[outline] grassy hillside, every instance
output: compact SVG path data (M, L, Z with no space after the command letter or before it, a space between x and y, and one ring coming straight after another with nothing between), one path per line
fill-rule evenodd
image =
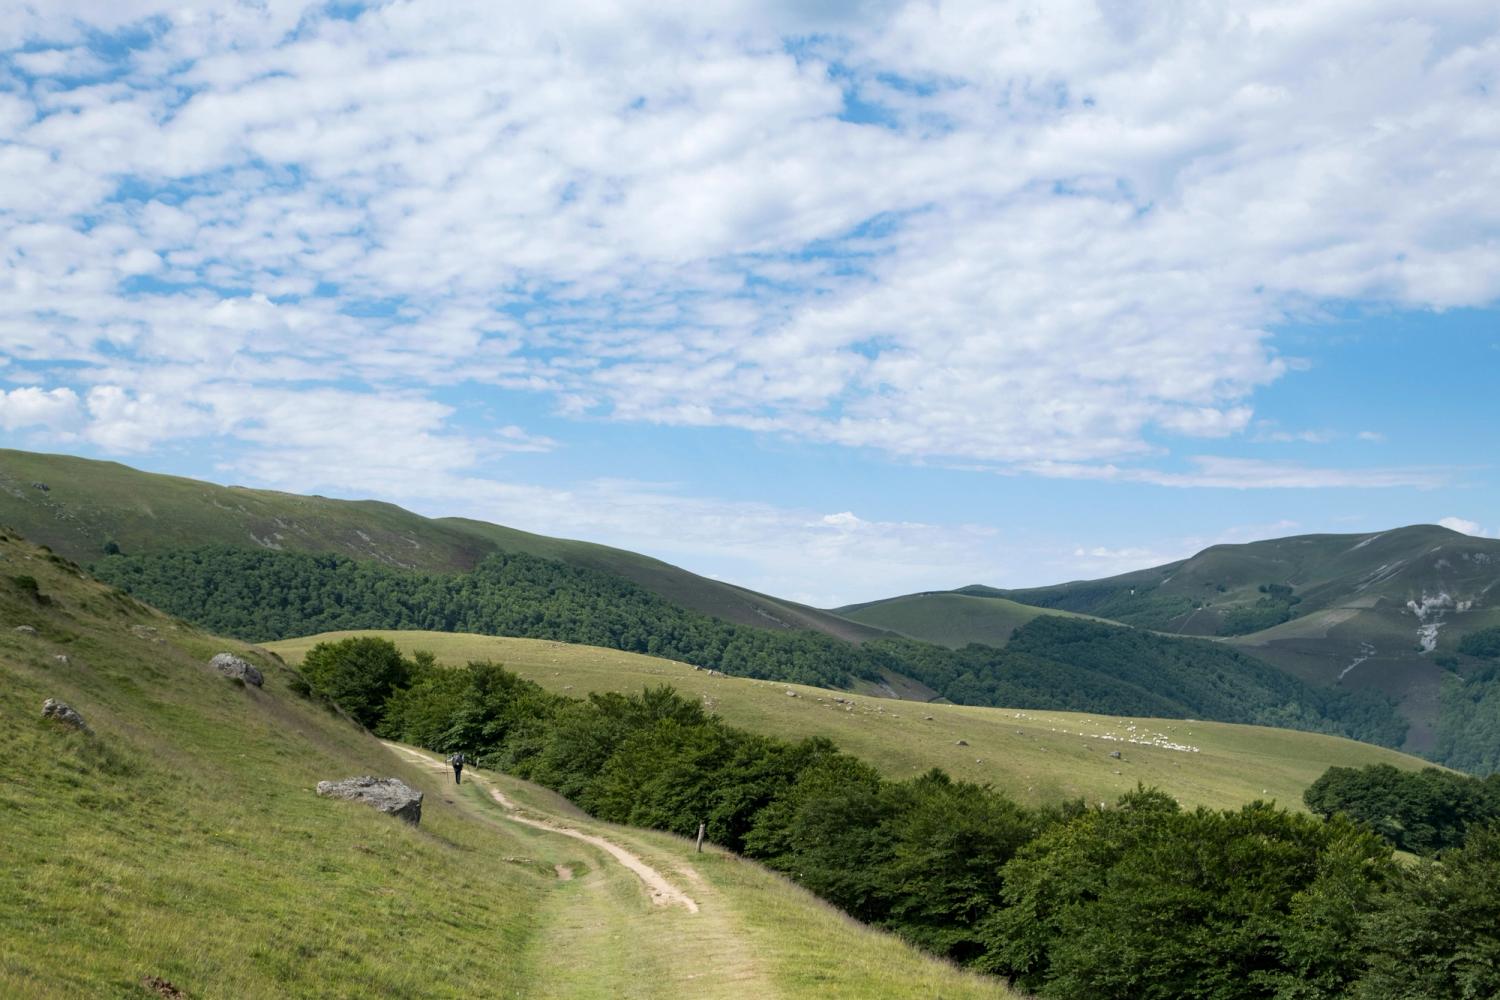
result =
M1469 536L1434 525L1416 525L1373 534L1296 536L1237 545L1215 545L1186 560L1106 579L1011 591L966 587L964 592L1008 597L1024 604L1083 612L1164 631L1203 636L1248 634L1312 613L1334 608L1372 608L1383 604L1403 609L1412 601L1426 610L1422 622L1413 611L1409 637L1415 645L1419 626L1436 614L1447 614L1454 632L1463 629L1465 608L1485 608L1500 590L1500 541Z
M0 522L80 563L92 562L110 541L132 554L212 544L338 554L397 567L434 572L466 572L492 552L521 552L619 575L682 606L737 623L768 629L812 629L855 642L881 634L879 630L831 614L715 581L640 554L586 542L553 538L464 518L429 519L384 502L338 500L210 484L194 480L142 472L117 463L0 449Z
M1004 996L997 984L966 975L840 917L777 877L730 856L693 854L690 845L673 838L590 824L538 790L492 775L492 785L536 813L609 838L693 894L700 911L652 905L638 878L597 847L515 822L474 783L456 788L430 764L394 753L344 719L292 692L293 673L268 653L202 634L85 578L68 562L5 534L0 537L0 814L6 848L0 878L0 994L7 997L160 996L142 983L160 978L191 997L496 996ZM316 781L368 773L396 775L425 792L422 823L414 828L360 806L315 797ZM254 660L267 675L263 690L231 682L204 666L211 654L228 649ZM40 703L53 696L82 711L93 733L81 733L40 718Z
M1472 537L1429 524L1364 535L1310 535L1209 548L1187 560L1104 579L1013 591L974 586L946 595L922 595L920 602L905 598L844 611L853 618L938 641L1006 632L1019 616L1009 604L956 603L959 599L1011 601L1040 608L1088 613L1163 632L1218 638L1312 684L1378 692L1395 701L1410 726L1403 748L1455 760L1488 759L1459 700L1445 695L1487 668L1486 663L1458 651L1464 636L1500 622L1500 541Z
M964 780L987 782L1028 805L1081 796L1091 801L1111 801L1140 782L1163 788L1187 804L1229 808L1263 797L1300 810L1302 791L1328 767L1386 763L1413 769L1427 764L1413 757L1340 738L1260 727L1173 720L1127 719L1084 714L900 703L801 686L712 675L681 663L606 649L544 641L432 632L331 633L267 645L294 663L316 642L360 633L386 636L406 651L429 650L449 664L489 658L553 691L579 696L592 691L638 692L645 686L666 682L694 697L734 725L790 739L822 734L896 778L907 778L937 766Z
M848 689L856 677L870 682L873 691L901 691L893 675L915 680L955 703L1191 718L1302 729L1395 746L1406 730L1385 699L1315 688L1238 651L1199 639L1170 637L1074 617L1040 615L1017 631L1005 650L975 644L955 650L902 637L855 645L812 632L778 632L741 626L685 610L617 576L518 553L491 555L470 574L419 574L341 557L214 546L146 556L111 555L93 565L100 578L202 627L255 642L344 629L416 629L514 636L599 646L669 658L739 676Z
M840 616L871 626L895 632L916 639L956 648L973 643L1003 648L1010 640L1012 632L1042 614L1073 614L1065 611L1050 611L1002 598L954 592L929 592L909 595L835 609Z

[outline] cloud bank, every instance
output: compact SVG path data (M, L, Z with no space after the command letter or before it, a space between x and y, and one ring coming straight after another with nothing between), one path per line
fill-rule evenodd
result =
M1265 331L1306 304L1344 298L1436 307L1492 302L1500 287L1496 80L1499 14L1476 4L1187 4L1136 17L1115 6L1063 2L1037 10L1010 4L821 5L813 21L789 6L708 12L699 5L381 5L355 12L286 3L224 7L48 5L13 22L0 118L6 135L4 344L22 388L109 392L68 414L85 438L119 450L243 426L220 400L308 382L352 382L368 393L461 380L549 396L568 411L667 424L728 425L921 457L944 456L998 462L1115 460L1153 453L1159 438L1223 438L1249 426L1252 393L1286 371Z
M1257 432L1255 395L1296 366L1272 342L1276 325L1348 302L1433 310L1493 303L1500 294L1500 8L1451 2L1172 4L929 2L531 4L86 3L60 1L9 12L0 40L0 430L129 456L214 441L234 473L264 482L390 494L392 476L493 483L496 457L559 446L514 417L523 396L577 419L728 428L1018 474L1214 487L1434 486L1438 470L1322 468L1210 454L1218 443ZM1326 434L1290 428L1266 433L1290 441Z

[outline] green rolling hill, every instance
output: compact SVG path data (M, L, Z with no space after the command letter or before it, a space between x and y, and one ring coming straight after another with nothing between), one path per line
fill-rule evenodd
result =
M267 652L200 632L88 578L63 558L0 531L0 857L0 996L22 998L543 997L1013 997L1001 981L970 974L851 920L791 883L744 859L673 836L592 821L558 796L510 777L482 772L456 788L439 761L386 745L327 707L298 694L297 675ZM367 774L398 777L424 794L420 824L414 827L359 805L317 797L316 782ZM264 687L232 682L207 665L219 651L233 651L261 668ZM59 699L83 714L89 733L41 717L45 699ZM656 875L694 904L654 901L646 874Z
M425 649L450 666L489 659L558 693L578 697L597 690L630 693L665 683L694 698L731 723L756 732L789 739L823 735L899 780L939 766L959 779L989 784L1018 800L1035 806L1079 796L1091 801L1111 800L1141 783L1162 788L1189 805L1234 809L1257 798L1273 799L1289 809L1302 809L1301 792L1330 766L1359 767L1383 762L1408 770L1431 765L1410 755L1339 737L1259 726L1056 711L900 703L800 685L710 674L685 663L609 649L542 640L435 632L385 630L329 633L265 644L295 665L314 644L362 634L390 638L406 653Z
M1121 709L1336 731L1393 744L1480 771L1500 765L1500 753L1485 748L1491 715L1500 727L1500 681L1488 660L1458 651L1463 636L1500 620L1490 601L1500 570L1500 543L1426 526L1358 536L1318 535L1212 548L1181 562L1102 580L1011 592L976 586L822 611L711 580L640 554L585 542L551 538L469 519L423 517L393 505L226 487L65 456L0 451L0 521L82 563L114 562L115 582L132 587L154 582L146 597L202 624L259 639L331 628L402 627L468 628L600 643L583 621L540 623L510 614L507 626L476 624L472 616L498 604L431 598L441 576L470 579L493 558L548 560L595 577L586 587L619 618L610 580L638 588L667 606L629 599L645 618L614 623L622 648L658 652L629 637L680 609L783 638L770 645L750 634L713 640L735 662L766 664L743 673L804 679L852 656L840 682L867 693L929 701L940 697L969 704L1025 703L1052 708ZM387 574L428 574L428 583L357 581L342 570L307 575L295 609L272 593L203 577L219 596L167 592L199 568L175 561L213 544L267 556L334 555ZM1221 652L1102 633L1069 634L1044 626L1043 617L1116 621L1155 633L1226 644ZM354 583L365 598L408 592L402 607L351 606L337 596ZM1396 701L1408 727L1403 738L1385 708L1357 702L1365 696ZM805 643L806 631L861 648L857 655ZM1137 653L1175 666L1171 678L1132 658ZM288 621L271 629L250 626L272 610ZM955 655L936 658L913 641L947 646ZM1032 637L1024 650L1004 650L1018 630ZM1265 663L1296 680L1289 685L1264 674ZM1231 683L1214 694L1198 681L1227 678ZM551 570L515 568L511 575L548 576ZM265 587L286 574L264 568ZM157 560L158 566L129 566L121 560ZM1297 683L1329 691L1312 698Z
M961 592L926 592L834 609L841 617L924 641L955 648L974 643L1000 648L1009 643L1013 632L1043 614L1081 617L1072 612L1040 608L1004 598Z
M972 586L945 593L917 595L842 610L862 622L939 642L995 641L1024 621L1025 610L1087 614L1168 634L1215 638L1318 686L1377 691L1396 701L1410 725L1405 748L1467 763L1489 758L1462 729L1472 727L1470 705L1481 702L1491 714L1500 690L1489 660L1462 652L1463 637L1500 624L1500 541L1464 535L1438 526L1420 525L1371 534L1298 536L1237 545L1216 545L1186 560L1103 579L1019 590Z
M426 518L386 502L341 500L211 484L191 479L143 472L118 463L0 449L0 522L82 564L96 560L110 541L127 553L146 553L209 544L340 555L403 569L433 572L467 572L492 553L513 551L618 575L679 605L735 623L776 630L814 630L853 642L880 636L882 631L829 613L703 577L647 556L594 543L547 537L468 518Z

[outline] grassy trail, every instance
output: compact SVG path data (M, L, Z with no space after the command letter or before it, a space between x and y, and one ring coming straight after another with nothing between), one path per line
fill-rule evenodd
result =
M536 985L534 997L624 998L690 994L709 998L755 996L775 999L781 995L759 967L729 904L687 863L676 859L671 880L642 855L658 853L650 846L631 842L620 828L611 827L607 837L600 834L599 825L570 814L566 819L538 808L536 798L524 808L498 786L498 778L471 768L457 802L488 822L522 827L530 858L576 877L562 878L534 915L537 932L521 961L523 980ZM443 773L449 770L440 759L408 747L386 743L399 756ZM676 886L689 884L705 899L705 906Z
M558 870L560 878L539 900L531 916L533 933L519 961L523 996L546 998L636 998L689 995L703 998L860 997L1013 997L1003 984L932 960L913 962L916 952L898 940L863 927L762 868L708 845L701 855L683 838L597 822L549 791L508 776L466 768L463 786L448 785L444 801L507 834L506 842L520 841L530 867ZM393 754L432 773L449 771L439 758L413 748L387 743Z
M161 981L195 1000L506 998L599 997L1006 997L1004 984L961 972L883 933L855 924L764 868L675 838L593 822L553 794L500 775L455 787L447 769L422 753L399 755L342 716L298 694L290 670L262 652L196 631L97 584L63 560L0 531L0 996L6 1000L159 999ZM398 777L425 795L419 826L314 793L318 781L366 774ZM599 845L559 834L558 826L609 840L699 906L654 905L640 876ZM208 664L222 650L246 656L264 672L264 686L230 682ZM86 717L88 733L42 718L47 698L62 700ZM494 787L543 829L515 821L485 790Z

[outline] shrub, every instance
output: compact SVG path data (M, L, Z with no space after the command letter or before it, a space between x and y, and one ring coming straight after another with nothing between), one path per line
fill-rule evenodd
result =
M301 670L312 691L327 697L367 728L374 728L379 721L386 701L395 690L406 685L412 669L392 642L376 637L355 637L336 642L318 643L306 654Z
M1475 998L1500 996L1500 826L1476 829L1462 847L1442 853L1437 861L1424 861L1399 873L1394 890L1382 898L1365 923L1362 943L1367 952L1369 967L1353 994L1359 1000L1403 1000L1440 997Z
M1483 658L1500 658L1500 625L1472 632L1462 637L1457 646L1458 652L1468 655Z

